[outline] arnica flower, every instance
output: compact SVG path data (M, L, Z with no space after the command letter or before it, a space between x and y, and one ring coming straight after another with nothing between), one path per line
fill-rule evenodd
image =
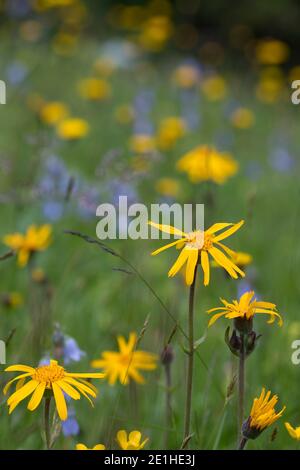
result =
M155 150L156 146L155 140L153 136L146 134L136 134L131 138L130 143L130 147L132 151L138 154L147 154L152 152Z
M67 106L60 102L48 102L50 103L45 103L40 109L39 111L40 119L45 123L49 125L55 125L59 122L67 117L69 113Z
M57 127L57 133L59 137L65 140L75 140L83 138L88 134L89 130L89 124L84 119L78 118L69 118L60 122Z
M286 407L284 406L280 412L276 413L275 407L278 401L278 396L276 395L271 396L271 391L265 392L267 391L263 388L260 397L254 399L252 407L249 418L244 422L242 430L243 435L247 439L254 439L258 437L262 431L269 427L276 421L281 417Z
M139 450L143 449L145 445L148 441L149 440L148 438L144 439L141 443L142 436L141 432L136 430L130 432L128 437L127 438L127 433L125 430L121 430L117 432L116 441L117 439L118 444L122 450Z
M3 392L5 396L12 384L16 381L16 391L8 398L7 403L9 407L9 415L17 407L19 403L30 395L32 395L26 408L33 412L39 405L43 397L47 393L52 393L54 397L57 411L59 416L62 421L66 420L68 416L65 394L75 400L81 399L81 394L90 401L93 406L90 396L95 398L97 394L97 388L85 379L102 379L105 375L101 373L69 373L54 360L50 360L50 364L40 366L35 368L25 365L16 365L10 366L5 369L6 372L22 372L22 374L8 382L4 388ZM31 380L26 382L27 378Z
M20 233L15 233L7 235L3 238L3 242L13 250L17 253L19 267L25 267L33 254L39 251L43 251L47 249L51 241L51 235L52 229L50 225L46 224L41 226L32 225L29 227L24 235Z
M297 440L300 440L300 426L295 428L290 425L290 423L286 422L285 421L285 426L287 430L291 437Z
M162 150L168 150L174 147L177 141L185 135L186 131L186 125L183 119L176 117L170 117L164 119L160 124L158 131L157 138L157 143L158 147Z
M77 444L76 445L76 450L106 450L106 447L102 444L97 444L93 447L92 448L88 448L85 444L79 443Z
M110 83L103 79L95 78L88 78L80 81L78 85L78 90L81 97L88 100L99 101L108 99L111 95L111 87Z
M222 100L226 97L227 93L227 86L225 81L224 78L218 75L214 75L204 79L202 83L202 91L206 98L210 101L218 101Z
M283 63L288 59L290 51L289 50L289 46L285 43L279 40L272 39L268 40L263 40L258 42L255 53L256 53L256 59L260 64L267 65L279 65Z
M167 197L177 197L180 191L180 186L179 182L175 179L171 178L161 178L156 182L155 187L156 191L160 194Z
M255 118L253 113L250 109L241 107L234 110L230 117L231 122L233 126L239 129L245 130L250 128L254 125L255 121Z
M218 311L210 320L208 326L210 326L216 322L219 318L223 316L229 319L241 319L249 321L252 321L253 317L258 314L265 314L271 316L267 323L273 323L277 317L279 326L282 326L283 322L280 314L276 310L276 306L274 303L262 301L257 301L254 297L255 294L253 290L245 293L241 296L239 300L234 300L230 303L223 299L220 299L223 305L223 306L214 308L207 311L209 314Z
M118 379L122 385L126 385L129 383L130 379L141 384L145 383L145 379L139 372L139 370L156 370L158 357L154 354L143 351L136 351L137 337L136 333L130 332L128 343L123 336L118 336L117 340L119 347L119 352L111 351L103 351L101 359L93 360L90 367L103 369L110 385L114 385Z
M170 277L174 277L186 262L186 270L185 279L187 285L191 285L194 279L194 275L197 264L201 264L204 275L204 285L207 286L210 280L210 271L209 254L222 267L225 269L232 278L237 279L239 275L243 277L245 276L244 272L231 261L234 252L222 243L221 241L233 234L244 224L243 220L236 224L228 223L217 223L213 225L205 231L198 230L189 233L185 233L174 227L167 225L158 224L150 221L149 224L163 232L174 235L181 238L154 251L151 255L156 255L165 250L173 246L182 250L178 258L167 274ZM218 235L215 234L225 229L227 229Z
M157 52L163 49L166 44L170 38L173 32L173 26L171 21L169 17L161 15L159 16L153 16L148 19L142 24L142 28L139 37L139 42L141 46L148 50L152 52Z
M176 169L187 174L190 181L196 184L205 181L212 181L217 184L224 184L228 179L236 174L238 170L238 164L229 153L221 153L213 147L204 145L197 147L183 156L177 163Z

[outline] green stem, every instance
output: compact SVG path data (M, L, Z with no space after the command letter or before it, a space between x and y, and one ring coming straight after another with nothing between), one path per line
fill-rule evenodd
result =
M240 333L241 344L241 348L239 357L239 361L238 384L238 392L239 396L238 401L238 442L240 442L241 436L242 427L244 418L244 405L245 383L245 343L244 334Z
M165 367L166 392L166 422L165 443L165 448L168 448L169 436L169 429L171 428L172 422L172 413L171 400L172 386L171 373L171 369L170 364L166 364Z
M45 400L44 413L44 417L45 435L46 449L49 450L50 450L50 409L51 397L46 397Z
M188 330L189 351L188 352L188 367L187 371L186 392L185 416L184 435L184 442L190 435L191 410L192 400L193 374L194 352L194 306L195 290L195 286L197 271L197 265L196 267L193 282L190 287L189 300ZM185 446L188 447L188 444Z
M246 444L248 440L244 437L242 437L242 439L240 441L239 445L238 450L244 450Z

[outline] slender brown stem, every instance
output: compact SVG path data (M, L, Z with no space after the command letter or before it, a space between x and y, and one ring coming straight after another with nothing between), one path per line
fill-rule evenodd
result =
M50 450L50 409L51 397L47 397L45 398L44 415L44 419L45 435L46 449L49 450Z
M244 405L245 383L245 341L244 334L240 333L241 346L239 358L239 362L238 383L238 391L239 395L238 402L238 443L240 442L241 436L241 432L243 423L244 415Z
M188 354L188 367L187 371L186 392L185 415L184 436L184 440L186 440L190 434L191 411L192 399L193 375L194 351L194 306L195 290L195 286L197 271L197 266L194 275L194 280L190 287L189 300L188 330L189 347ZM189 445L187 443L186 447Z
M171 428L172 420L171 396L172 383L171 376L171 366L170 364L166 364L164 368L165 370L166 392L166 422L165 443L165 448L168 448L169 434L169 429Z
M248 440L244 437L242 437L242 439L240 441L238 448L238 450L244 450L246 444Z

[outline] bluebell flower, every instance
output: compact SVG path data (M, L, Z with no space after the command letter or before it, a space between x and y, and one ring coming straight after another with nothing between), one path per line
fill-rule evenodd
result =
M74 408L70 406L69 408L68 406L68 416L66 420L62 422L62 431L65 437L75 436L79 434L80 433L80 429L79 424L76 418L76 414ZM68 397L66 397L66 398L68 402Z
M71 338L72 337L68 337L64 339L63 356L64 364L69 364L72 362L76 362L80 361L82 357L84 357L86 353L80 349L75 339Z
M272 151L269 160L272 167L275 170L282 173L291 173L295 166L295 161L293 156L289 153L287 149L282 147L278 147Z
M24 81L28 74L28 70L27 68L23 63L18 61L14 61L7 66L6 71L6 77L9 84L13 86L16 86L20 84Z

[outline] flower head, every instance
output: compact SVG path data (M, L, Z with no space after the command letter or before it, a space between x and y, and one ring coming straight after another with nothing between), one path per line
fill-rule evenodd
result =
M187 174L191 182L195 184L204 181L212 181L217 184L224 184L229 178L237 173L238 169L238 163L234 160L230 154L217 151L214 147L206 146L199 146L186 154L178 161L176 166L178 170Z
M157 139L158 147L163 150L168 150L172 148L176 143L179 139L183 137L186 131L186 125L182 118L175 117L169 117L164 119L160 124L158 131Z
M66 401L64 394L66 394L73 399L77 400L81 398L81 394L87 398L93 406L90 396L95 398L97 394L97 390L91 383L86 380L92 378L99 379L105 376L101 373L69 373L54 360L50 360L50 365L42 365L36 368L25 365L16 365L10 366L5 369L6 372L22 372L22 374L8 382L4 388L3 392L5 396L12 385L16 380L16 391L8 398L7 403L9 407L9 414L17 407L19 403L30 395L31 397L26 408L33 412L39 405L45 393L49 392L53 394L58 414L61 420L65 421L68 416Z
M127 432L124 430L119 430L116 438L119 445L122 450L138 450L143 449L143 448L148 441L150 439L146 438L142 443L141 440L142 436L140 431L135 430L130 432L128 438L127 436Z
M78 87L80 95L84 98L89 100L93 100L98 101L105 100L110 97L111 93L111 88L110 84L105 79L93 78L82 79L79 83Z
M239 300L234 300L230 303L223 299L220 299L223 305L223 306L214 308L209 310L208 313L210 313L218 311L218 313L214 314L210 320L208 327L215 323L220 317L224 316L229 319L241 319L249 321L253 319L254 315L261 314L265 314L270 315L270 320L269 318L268 323L273 323L277 316L279 326L282 326L283 322L280 314L276 310L276 306L274 303L262 301L257 301L254 297L255 294L254 291L250 291L244 293Z
M69 112L68 113L68 108L63 103L59 102L48 102L50 103L46 103L40 108L39 113L40 111L40 117L43 122L50 125L55 125L60 121L68 116Z
M111 351L103 351L101 359L93 360L90 365L94 368L99 368L103 369L108 379L109 385L114 385L119 378L120 384L127 385L131 379L138 383L144 383L145 381L144 377L139 372L139 370L154 370L157 366L157 355L148 352L136 350L137 340L137 336L135 332L130 332L128 343L122 335L117 337L119 348L119 352Z
M158 224L150 221L149 224L163 232L181 237L173 242L154 251L151 255L155 255L173 246L182 250L178 258L169 271L168 276L174 277L186 262L186 272L185 279L187 285L191 285L194 279L194 275L197 264L201 263L204 275L204 286L209 285L210 275L209 253L215 261L227 271L232 278L238 278L238 274L243 277L245 275L241 269L233 263L232 258L234 252L220 242L234 233L244 224L243 220L236 224L228 223L217 223L211 226L208 230L204 231L198 230L193 232L187 233L171 226ZM222 233L215 235L221 231Z
M15 233L7 235L3 238L3 242L18 254L18 263L20 267L26 266L32 254L38 251L42 251L46 249L49 245L51 240L51 235L52 229L50 225L45 224L39 227L35 225L31 225L27 230L27 231L24 235L20 233Z
M286 422L285 421L285 426L287 430L291 437L297 440L300 440L300 426L295 428L290 425L290 423Z
M277 413L275 407L278 401L278 396L276 395L271 396L271 391L265 392L267 391L263 388L260 397L254 399L252 407L249 418L244 422L242 430L244 437L248 439L255 439L263 431L270 426L277 420L281 417L286 407L283 407L281 411Z
M77 444L76 445L76 450L106 450L106 447L102 444L97 444L93 447L92 448L88 448L85 444L79 443Z
M76 140L84 137L88 134L89 130L89 126L87 122L83 119L77 118L69 118L60 122L57 128L57 133L59 137L65 140Z

